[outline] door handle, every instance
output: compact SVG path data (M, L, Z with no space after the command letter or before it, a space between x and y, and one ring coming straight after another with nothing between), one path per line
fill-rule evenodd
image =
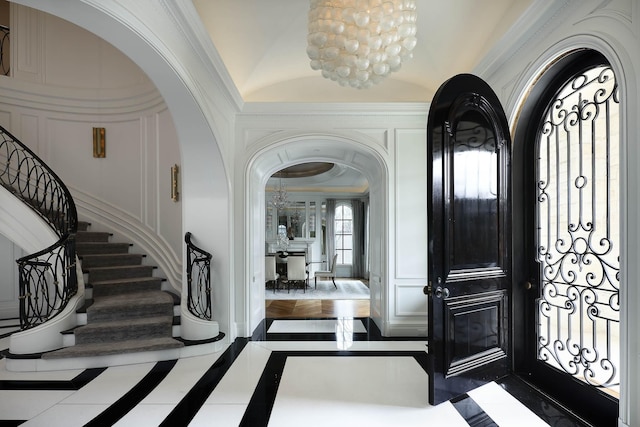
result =
M437 298L445 298L449 297L450 293L449 289L445 287L437 286L434 291L431 281L423 288L423 293L426 295L432 295Z
M448 288L446 287L437 286L433 294L436 298L448 298L450 294L450 292Z

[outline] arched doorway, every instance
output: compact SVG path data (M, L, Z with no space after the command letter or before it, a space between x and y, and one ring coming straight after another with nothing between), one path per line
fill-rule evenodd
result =
M602 425L614 423L618 413L618 402L622 369L620 332L622 300L620 296L621 242L622 220L619 195L621 132L620 107L622 98L615 71L607 59L595 50L573 49L560 56L538 79L522 109L521 120L517 122L514 157L519 174L514 174L517 197L514 201L514 213L522 219L513 242L522 249L514 263L515 283L525 284L514 288L514 312L519 313L523 331L514 343L516 355L515 370L526 373L530 381L592 423Z
M264 142L262 150L254 154L248 163L246 177L247 196L245 213L249 223L245 256L246 276L255 280L247 280L244 293L246 334L250 335L265 316L264 262L265 248L264 241L265 219L265 187L272 174L291 165L307 162L328 162L345 165L361 172L369 183L370 223L371 230L369 252L371 268L369 282L371 293L370 308L371 318L381 327L385 297L383 290L386 273L387 241L387 193L388 171L385 159L376 150L351 136L337 135L300 134L290 135L283 139Z

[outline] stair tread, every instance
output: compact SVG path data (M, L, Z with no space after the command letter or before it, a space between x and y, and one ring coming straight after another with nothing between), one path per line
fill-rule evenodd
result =
M99 281L95 281L91 282L91 286L101 285L118 284L122 284L130 282L138 282L136 283L144 282L152 282L156 281L160 282L165 279L158 277L129 277L131 278L114 279Z
M128 258L138 257L143 258L144 256L143 254L129 253L99 253L97 254L87 254L80 257L82 259L104 259L113 258L130 257ZM87 243L86 241L82 243Z
M151 303L161 304L170 303L173 305L174 300L172 296L165 292L161 291L147 291L143 292L135 292L122 294L106 295L95 299L93 305L86 310L91 311L113 307L115 307L142 305L147 305Z
M161 323L174 324L173 316L155 316L153 317L148 317L132 318L120 320L106 321L97 321L81 326L76 329L76 332L82 329L86 332L96 330L108 328L111 329L133 326L137 326Z
M107 266L95 267L91 267L87 269L87 273L95 270L100 271L113 271L119 269L154 269L154 266L148 265L120 265L116 266Z
M84 241L80 241L82 242L77 242L77 244L87 245L88 246L93 245L97 246L102 245L110 246L117 245L123 245L132 246L132 244L127 242L104 242Z
M162 338L140 339L121 341L115 343L109 342L79 344L43 354L42 359L50 359L70 357L88 357L108 355L147 351L155 351L165 349L180 348L185 345L181 342L169 337Z

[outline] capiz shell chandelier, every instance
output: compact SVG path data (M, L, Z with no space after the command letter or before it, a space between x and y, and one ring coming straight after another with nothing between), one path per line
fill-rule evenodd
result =
M309 16L307 56L311 59L310 65L313 70L321 70L323 77L336 81L341 85L359 88L367 88L381 81L390 73L400 69L403 61L413 58L412 51L416 44L416 0L311 0Z

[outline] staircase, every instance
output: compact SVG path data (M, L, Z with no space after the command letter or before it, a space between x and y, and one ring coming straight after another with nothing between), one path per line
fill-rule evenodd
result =
M86 280L86 304L78 314L80 326L66 332L63 340L66 345L62 349L42 354L42 359L54 359L105 356L127 353L154 351L180 348L184 346L183 342L174 339L174 311L179 314L180 296L162 290L163 279L152 275L155 267L141 264L145 255L129 253L130 244L110 242L111 233L88 231L90 224L85 222L79 222L76 243L77 252Z

